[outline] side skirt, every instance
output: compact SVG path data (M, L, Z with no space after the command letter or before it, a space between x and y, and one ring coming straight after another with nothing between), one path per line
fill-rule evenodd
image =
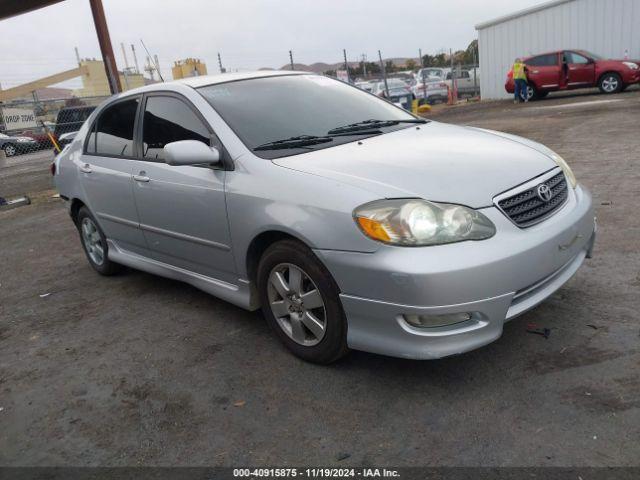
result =
M252 290L249 281L239 279L238 285L232 284L183 269L122 249L113 240L107 240L108 246L108 258L115 262L138 270L187 283L203 291L247 310L255 310L259 308L257 295L252 294Z

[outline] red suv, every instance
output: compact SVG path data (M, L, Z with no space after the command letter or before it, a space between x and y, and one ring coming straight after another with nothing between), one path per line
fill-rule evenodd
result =
M597 87L604 93L616 93L624 90L629 84L640 83L640 62L628 60L608 60L591 53L581 50L565 50L523 58L526 68L528 83L527 93L528 99L542 98L552 91ZM505 84L505 88L508 93L514 93L513 71L509 70Z

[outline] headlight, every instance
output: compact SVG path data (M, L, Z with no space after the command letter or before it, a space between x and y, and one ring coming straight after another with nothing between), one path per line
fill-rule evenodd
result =
M623 62L624 66L625 65L632 70L637 70L640 68L639 65L633 62Z
M419 199L397 199L395 200L380 200L365 204L354 211L354 219L364 234L375 240L390 244L406 246L423 246L444 244L468 240L480 240L492 237L495 233L495 226L485 215L468 207L451 204L434 203Z
M549 155L557 164L563 171L567 179L571 186L571 187L575 189L577 184L577 180L574 174L571 169L567 163L562 157L555 153Z

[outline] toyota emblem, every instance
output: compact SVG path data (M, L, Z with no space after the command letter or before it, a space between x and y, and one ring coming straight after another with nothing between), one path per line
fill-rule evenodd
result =
M537 188L537 194L540 199L545 202L547 202L551 199L552 195L552 192L550 188L547 184L543 183L544 184L540 184Z

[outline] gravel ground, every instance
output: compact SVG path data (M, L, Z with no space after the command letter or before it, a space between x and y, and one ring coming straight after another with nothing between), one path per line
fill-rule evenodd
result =
M538 308L506 325L503 336L495 343L474 352L437 361L409 361L355 352L336 365L321 367L300 362L281 347L259 314L246 312L183 284L131 270L110 279L95 275L84 258L77 235L60 201L53 198L48 171L48 152L16 157L0 173L0 195L31 194L34 204L0 213L0 465L335 465L584 466L639 465L640 453L640 215L640 134L640 92L636 90L615 96L559 96L522 106L500 101L433 110L433 119L517 133L545 143L569 160L580 180L594 193L600 231L594 255L570 282ZM524 332L529 322L552 329L549 339Z

